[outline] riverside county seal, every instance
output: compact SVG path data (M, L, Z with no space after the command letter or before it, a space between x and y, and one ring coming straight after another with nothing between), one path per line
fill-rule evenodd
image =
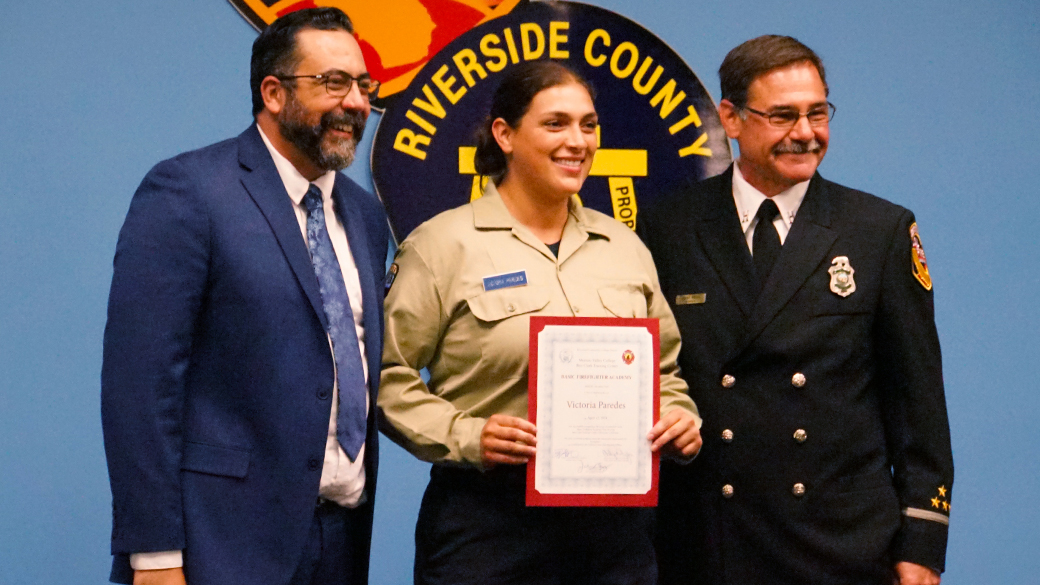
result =
M380 110L393 101L396 94L405 89L427 61L458 36L477 25L507 13L523 0L236 0L228 1L256 30L262 30L277 18L300 9L320 7L334 7L343 10L353 22L357 39L371 77L381 82L379 97L372 101L373 108Z
M564 63L588 79L598 95L595 103L600 122L597 134L599 144L589 176L579 195L583 205L608 214L635 230L639 208L689 180L700 180L724 171L733 157L712 98L687 63L658 37L635 22L608 10L575 2L519 2L507 13L475 25L435 54L385 109L376 131L371 159L374 188L387 209L395 239L402 241L415 227L439 213L480 198L489 178L478 175L474 169L475 133L487 114L493 94L504 72L523 61L550 59ZM500 13L505 2L494 10Z

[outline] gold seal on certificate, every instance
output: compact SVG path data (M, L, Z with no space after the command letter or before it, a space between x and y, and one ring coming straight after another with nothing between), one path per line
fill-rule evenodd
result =
M647 435L659 416L659 340L657 319L582 318L570 317L531 317L529 392L529 419L539 427L535 458L528 464L527 504L537 506L656 506L658 458L651 450Z

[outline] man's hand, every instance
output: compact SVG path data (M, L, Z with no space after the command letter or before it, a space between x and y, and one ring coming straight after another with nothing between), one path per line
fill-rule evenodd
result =
M939 585L941 581L940 575L932 569L914 563L902 561L896 564L895 569L896 575L894 581L894 585Z
M527 463L536 454L536 427L527 420L507 415L495 414L490 417L482 429L480 442L482 462L485 468L491 468L498 464L510 464L515 465Z
M652 441L651 449L655 452L664 448L663 452L680 458L687 459L691 458L699 452L702 442L699 430L696 425L696 420L692 414L681 408L674 408L658 421L648 435L648 439Z
M136 570L134 573L133 585L186 585L186 581L181 566L176 568L152 570Z

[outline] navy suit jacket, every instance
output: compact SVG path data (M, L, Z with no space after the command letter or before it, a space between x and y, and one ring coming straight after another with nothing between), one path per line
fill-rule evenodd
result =
M640 228L658 268L662 290L671 305L683 339L679 365L704 419L702 452L690 466L662 464L658 519L660 583L685 585L842 583L847 585L891 583L891 564L902 559L942 570L945 551L953 466L932 294L913 275L912 212L884 200L814 176L764 290L756 297L753 261L733 202L731 170L682 190L640 218ZM854 272L855 291L844 297L834 292L830 270L837 257L846 257Z
M149 172L134 196L117 245L105 336L102 378L102 420L113 498L112 581L130 583L129 553L183 549L185 571L189 584L287 583L297 566L314 513L333 398L334 367L318 285L293 206L255 124L239 136L159 163ZM382 286L389 232L380 201L341 174L336 176L333 197L360 275L371 404L365 457L367 502L358 510L354 555L358 583L366 582L378 451L375 412L383 333Z

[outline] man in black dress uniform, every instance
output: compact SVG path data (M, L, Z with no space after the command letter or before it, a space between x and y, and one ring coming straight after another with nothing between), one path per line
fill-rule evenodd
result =
M725 132L739 144L739 160L724 173L684 189L641 218L640 229L656 261L664 293L671 304L684 340L679 363L704 417L704 450L691 465L666 464L662 471L659 514L659 559L662 584L939 584L944 565L953 476L952 457L930 278L914 215L903 207L823 179L816 171L827 150L832 112L821 59L810 49L791 37L765 36L748 41L730 52L719 70L723 95L719 109Z

